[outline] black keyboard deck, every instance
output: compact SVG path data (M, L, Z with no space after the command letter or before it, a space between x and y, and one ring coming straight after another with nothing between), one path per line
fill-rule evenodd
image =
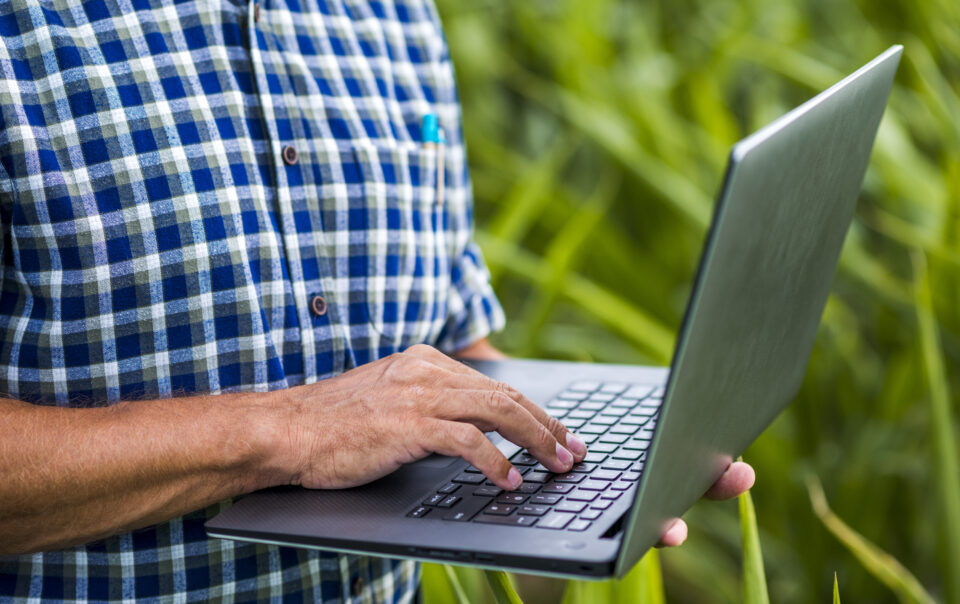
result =
M553 474L523 449L510 459L523 476L524 482L516 491L504 492L472 467L444 483L406 515L413 518L436 517L449 521L474 522L558 530L585 531L595 522L600 520L617 499L632 496L643 469L647 449L651 441L663 394L662 386L580 381L572 384L548 403L545 409L587 442L587 457L566 474Z

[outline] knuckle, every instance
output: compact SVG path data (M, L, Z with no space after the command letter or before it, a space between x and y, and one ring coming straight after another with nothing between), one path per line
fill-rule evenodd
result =
M548 431L554 435L559 437L561 435L566 433L567 431L566 427L557 419L549 415L545 426Z
M480 446L480 439L484 438L481 432L476 428L470 425L462 424L454 430L453 438L456 445L465 450L474 450Z
M556 440L554 436L551 432L541 425L538 431L537 438L537 444L542 448L552 450L555 446L555 442Z

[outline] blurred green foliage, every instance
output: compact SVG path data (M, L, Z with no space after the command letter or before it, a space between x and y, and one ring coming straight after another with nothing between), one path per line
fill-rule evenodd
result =
M777 602L827 601L835 570L847 601L895 601L896 596L825 528L811 508L803 480L810 472L820 478L833 511L859 534L900 561L938 601L960 602L960 544L955 540L960 509L952 509L958 477L954 431L960 358L960 4L956 0L806 1L747 0L439 0L439 4L459 81L476 199L477 233L511 322L495 342L512 355L665 365L669 358L730 144L836 81L894 43L904 43L905 53L802 391L795 402L744 456L759 471L754 497L770 599ZM742 556L736 503L701 503L689 513L689 544L660 554L668 602L742 602ZM483 580L463 575L464 589L482 600Z

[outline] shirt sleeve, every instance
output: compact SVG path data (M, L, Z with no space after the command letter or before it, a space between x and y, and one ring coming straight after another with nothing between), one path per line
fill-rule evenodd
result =
M478 246L471 240L452 264L450 291L448 295L448 313L446 323L438 338L437 347L444 352L451 353L461 350L494 332L501 330L505 324L505 314L490 284L490 275Z

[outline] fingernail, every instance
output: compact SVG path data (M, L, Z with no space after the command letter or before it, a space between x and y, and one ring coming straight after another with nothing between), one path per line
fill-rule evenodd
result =
M568 465L572 465L574 461L573 454L569 450L564 447L558 442L556 446L556 453L559 461L566 466Z
M518 488L522 483L522 477L518 470L514 467L512 467L508 473L507 479L513 489Z
M582 439L572 433L567 433L566 438L566 445L576 456L585 456L587 452L586 445Z

